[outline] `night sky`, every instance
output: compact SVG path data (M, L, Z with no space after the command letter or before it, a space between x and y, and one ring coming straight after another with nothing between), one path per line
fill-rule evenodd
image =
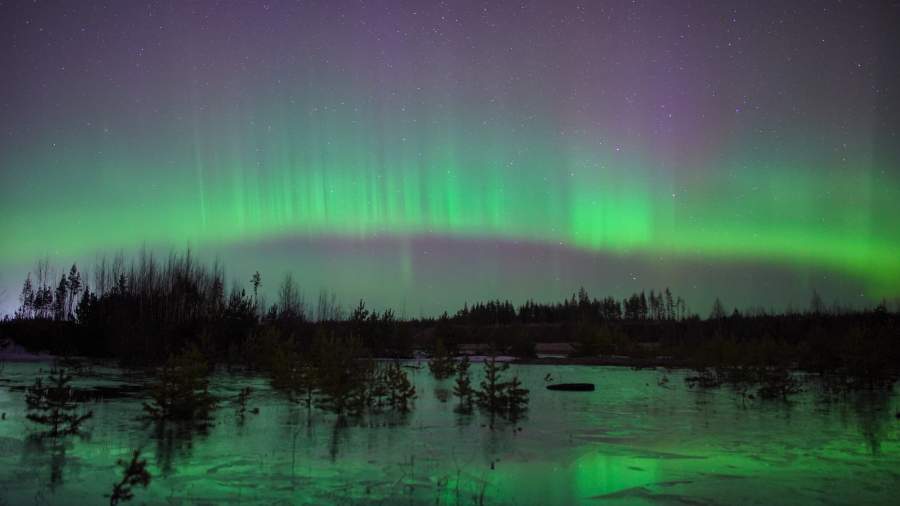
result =
M66 268L73 261L88 267L100 252L193 248L202 258L221 258L233 278L245 283L258 268L269 291L290 269L311 299L324 287L349 305L361 297L410 317L452 310L478 298L558 300L582 285L597 296L669 287L703 315L716 294L729 306L805 307L814 288L826 299L857 306L900 295L900 8L897 2L626 1L346 2L61 2L1 1L0 6L0 242L0 313L12 310L25 273L40 256Z

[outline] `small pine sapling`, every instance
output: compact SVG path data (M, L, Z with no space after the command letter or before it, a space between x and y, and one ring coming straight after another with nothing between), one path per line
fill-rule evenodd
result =
M410 408L410 403L416 396L416 390L409 380L406 372L401 369L399 363L393 362L387 368L385 374L386 383L391 407L402 412L407 412Z
M453 393L459 400L459 409L464 412L471 411L473 403L474 397L476 393L471 384L471 378L469 373L470 363L468 357L464 357L458 362L456 370L456 378Z
M144 409L150 417L157 420L207 421L216 404L215 400L209 392L208 370L206 361L197 348L191 348L183 353L170 357L160 373L158 381L151 390L151 402L144 404Z
M438 339L435 345L434 352L428 363L429 369L434 377L439 380L447 379L456 372L456 360L448 352L442 340Z
M146 467L146 460L140 459L141 450L134 450L131 460L127 462L121 459L117 460L117 465L122 466L123 477L118 483L114 484L112 492L109 496L110 498L110 506L114 506L122 502L130 501L134 496L133 489L138 486L145 488L148 486L151 480L151 476Z
M49 428L42 434L52 437L71 435L79 433L81 424L93 415L92 410L82 414L75 413L79 405L74 389L70 386L71 378L63 368L53 368L50 372L47 386L41 378L37 378L34 384L26 390L27 418L31 421Z

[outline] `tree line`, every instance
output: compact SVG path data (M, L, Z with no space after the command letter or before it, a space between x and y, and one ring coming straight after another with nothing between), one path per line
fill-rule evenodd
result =
M573 293L571 297L556 303L538 303L530 299L516 308L511 302L498 300L476 303L471 306L467 304L452 317L455 322L486 325L495 324L528 323L555 323L577 321L653 320L658 321L683 319L690 316L684 298L674 296L668 287L655 293L652 289L647 296L646 292L634 293L621 301L609 296L602 299L592 298L582 286L577 293Z
M705 318L690 310L684 299L667 288L635 293L622 299L591 296L583 287L560 302L541 303L530 300L517 306L506 299L470 303L454 313L414 319L399 318L391 309L373 311L361 300L348 312L337 300L335 295L323 290L312 303L307 301L298 281L288 273L271 289L265 290L268 281L257 271L245 282L228 285L224 267L220 262L199 262L189 250L159 258L145 251L130 261L121 255L98 261L88 275L73 264L58 277L52 276L48 261L40 261L24 280L16 313L0 323L0 339L10 339L30 349L55 353L117 358L124 362L159 363L190 346L196 346L211 362L260 364L266 361L273 347L287 343L300 354L310 353L315 342L357 342L367 356L400 358L412 356L414 350L433 351L439 339L454 354L466 342L493 346L497 351L523 357L535 355L535 342L571 342L575 347L572 355L583 357L622 355L650 360L667 357L674 363L721 360L732 352L723 349L779 349L796 364L802 362L818 369L844 367L853 357L868 356L858 368L887 368L879 362L895 353L898 313L889 311L885 303L871 309L856 311L826 307L814 291L807 310L777 314L760 310L728 311L718 298ZM269 302L265 293L275 293Z

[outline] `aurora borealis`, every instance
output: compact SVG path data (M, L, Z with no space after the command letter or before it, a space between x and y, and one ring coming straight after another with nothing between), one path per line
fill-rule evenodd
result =
M600 294L671 286L702 311L715 294L736 305L804 304L811 288L846 304L900 296L900 157L897 50L900 7L890 2L531 2L154 2L2 3L0 13L0 212L4 232L0 252L2 307L8 312L25 271L42 255L62 264L121 249L191 247L222 260L240 280L257 268L273 278L290 269L313 291L333 288L344 301L364 297L378 305L409 305L409 312L434 313L485 297L553 298L583 285Z

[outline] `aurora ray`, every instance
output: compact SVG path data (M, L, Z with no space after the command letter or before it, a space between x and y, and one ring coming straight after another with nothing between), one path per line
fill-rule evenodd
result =
M192 244L207 248L292 238L393 239L400 242L421 236L528 242L621 257L639 256L715 262L750 261L793 269L818 268L859 280L874 297L900 295L900 180L894 91L898 70L883 64L895 36L878 30L884 14L876 7L841 13L847 23L810 10L784 12L774 4L743 11L714 7L676 8L684 23L662 22L675 6L612 4L583 7L564 2L526 7L517 17L465 3L452 7L397 5L274 5L267 10L248 5L219 12L207 5L171 5L149 15L138 6L119 5L98 13L76 7L76 24L42 19L38 7L16 6L18 16L4 16L5 66L17 76L3 84L0 210L6 226L0 265L20 267L45 254L74 258L122 248ZM833 35L813 44L794 25L812 19L828 25ZM767 50L773 40L795 52L775 59ZM112 29L116 15L136 20L125 33ZM860 26L876 27L873 37L853 38ZM823 75L801 71L816 65Z

